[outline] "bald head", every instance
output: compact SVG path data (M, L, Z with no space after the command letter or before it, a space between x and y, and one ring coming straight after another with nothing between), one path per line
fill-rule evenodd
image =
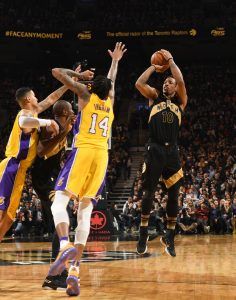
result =
M58 117L67 116L72 112L72 107L70 103L64 100L60 100L56 102L53 107L53 115Z

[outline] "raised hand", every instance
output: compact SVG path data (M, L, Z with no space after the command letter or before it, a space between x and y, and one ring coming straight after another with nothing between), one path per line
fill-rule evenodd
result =
M91 70L87 70L85 71L80 73L81 78L84 80L92 80L94 76L94 72L90 71Z
M155 71L158 73L162 73L166 71L169 67L169 64L163 65L164 66L156 65L153 64L151 65L155 67Z
M159 52L163 55L166 60L169 61L171 59L173 59L173 57L171 53L167 50L163 49L159 50L161 51L157 51Z
M124 44L121 42L117 42L115 46L115 48L112 52L109 48L108 52L112 59L112 60L119 61L123 56L123 54L128 50L125 48L125 44Z
M79 74L80 75L79 77L83 80L92 80L94 76L94 72L93 72L90 70L88 70L81 72L81 65L77 65L79 66L75 69L75 72ZM77 80L75 79L74 78L74 75L73 78L74 80L78 82L78 77Z

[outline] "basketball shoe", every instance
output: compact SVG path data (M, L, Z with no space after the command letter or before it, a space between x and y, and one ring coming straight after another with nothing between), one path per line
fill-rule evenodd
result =
M67 286L66 293L70 296L78 296L80 293L80 284L79 271L79 267L74 266L72 265L69 270L68 276L66 280Z
M139 239L137 245L137 250L136 248L137 253L141 255L146 253L148 248L147 245L148 237L149 239L148 232L148 227L146 226L140 226L140 232Z
M76 249L73 245L69 243L64 247L61 249L55 261L51 266L49 270L48 276L55 276L62 273L63 271L66 267L68 261L70 260L74 260L77 254L77 250Z
M60 275L52 276L47 276L44 281L42 285L43 288L46 289L58 290L62 289L66 289L67 285L66 283L66 279L68 275L68 271L65 269Z
M176 255L174 241L175 231L171 229L167 229L166 233L162 238L161 236L160 241L163 246L165 246L165 252L169 255L173 257L177 256Z

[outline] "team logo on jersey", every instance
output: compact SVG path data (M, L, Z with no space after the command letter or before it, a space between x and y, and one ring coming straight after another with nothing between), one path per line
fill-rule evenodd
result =
M91 217L90 225L91 229L95 230L99 230L103 228L106 224L107 222L105 214L100 211L93 211Z
M5 197L0 197L0 205L4 204Z
M61 177L58 181L57 186L60 186L58 187L62 186L64 179L64 177Z

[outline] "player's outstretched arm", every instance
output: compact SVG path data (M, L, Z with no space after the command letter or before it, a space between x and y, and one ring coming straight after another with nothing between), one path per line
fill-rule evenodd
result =
M59 100L62 95L68 90L68 87L64 86L62 86L53 92L43 100L39 103L38 114L44 111L54 104L55 104L55 102Z
M71 77L75 77L81 80L90 80L93 78L94 74L91 70L87 70L81 73L76 72L72 70L63 68L55 68L53 69L52 70L52 75L58 80L62 83L68 88L78 95L80 99L87 102L90 98L90 94L86 86L72 79L74 78Z
M59 132L59 127L57 123L54 120L46 119L35 118L30 111L23 109L20 114L19 119L19 125L22 130L24 133L28 133L32 132L32 129L40 127L48 127L49 130L49 127L52 134L52 136L56 136Z
M182 73L179 68L175 63L173 59L173 57L169 51L163 49L162 48L160 52L161 52L166 60L168 60L170 68L172 75L175 79L177 84L177 93L179 97L181 102L180 105L183 111L187 104L187 98L188 100L185 84Z
M111 79L112 83L112 88L109 94L110 99L111 97L112 105L114 105L115 93L115 82L117 74L118 68L118 64L123 55L127 50L125 47L125 44L122 44L122 42L117 42L113 51L109 50L108 51L109 55L111 56L112 60L111 66L107 76L107 78Z

